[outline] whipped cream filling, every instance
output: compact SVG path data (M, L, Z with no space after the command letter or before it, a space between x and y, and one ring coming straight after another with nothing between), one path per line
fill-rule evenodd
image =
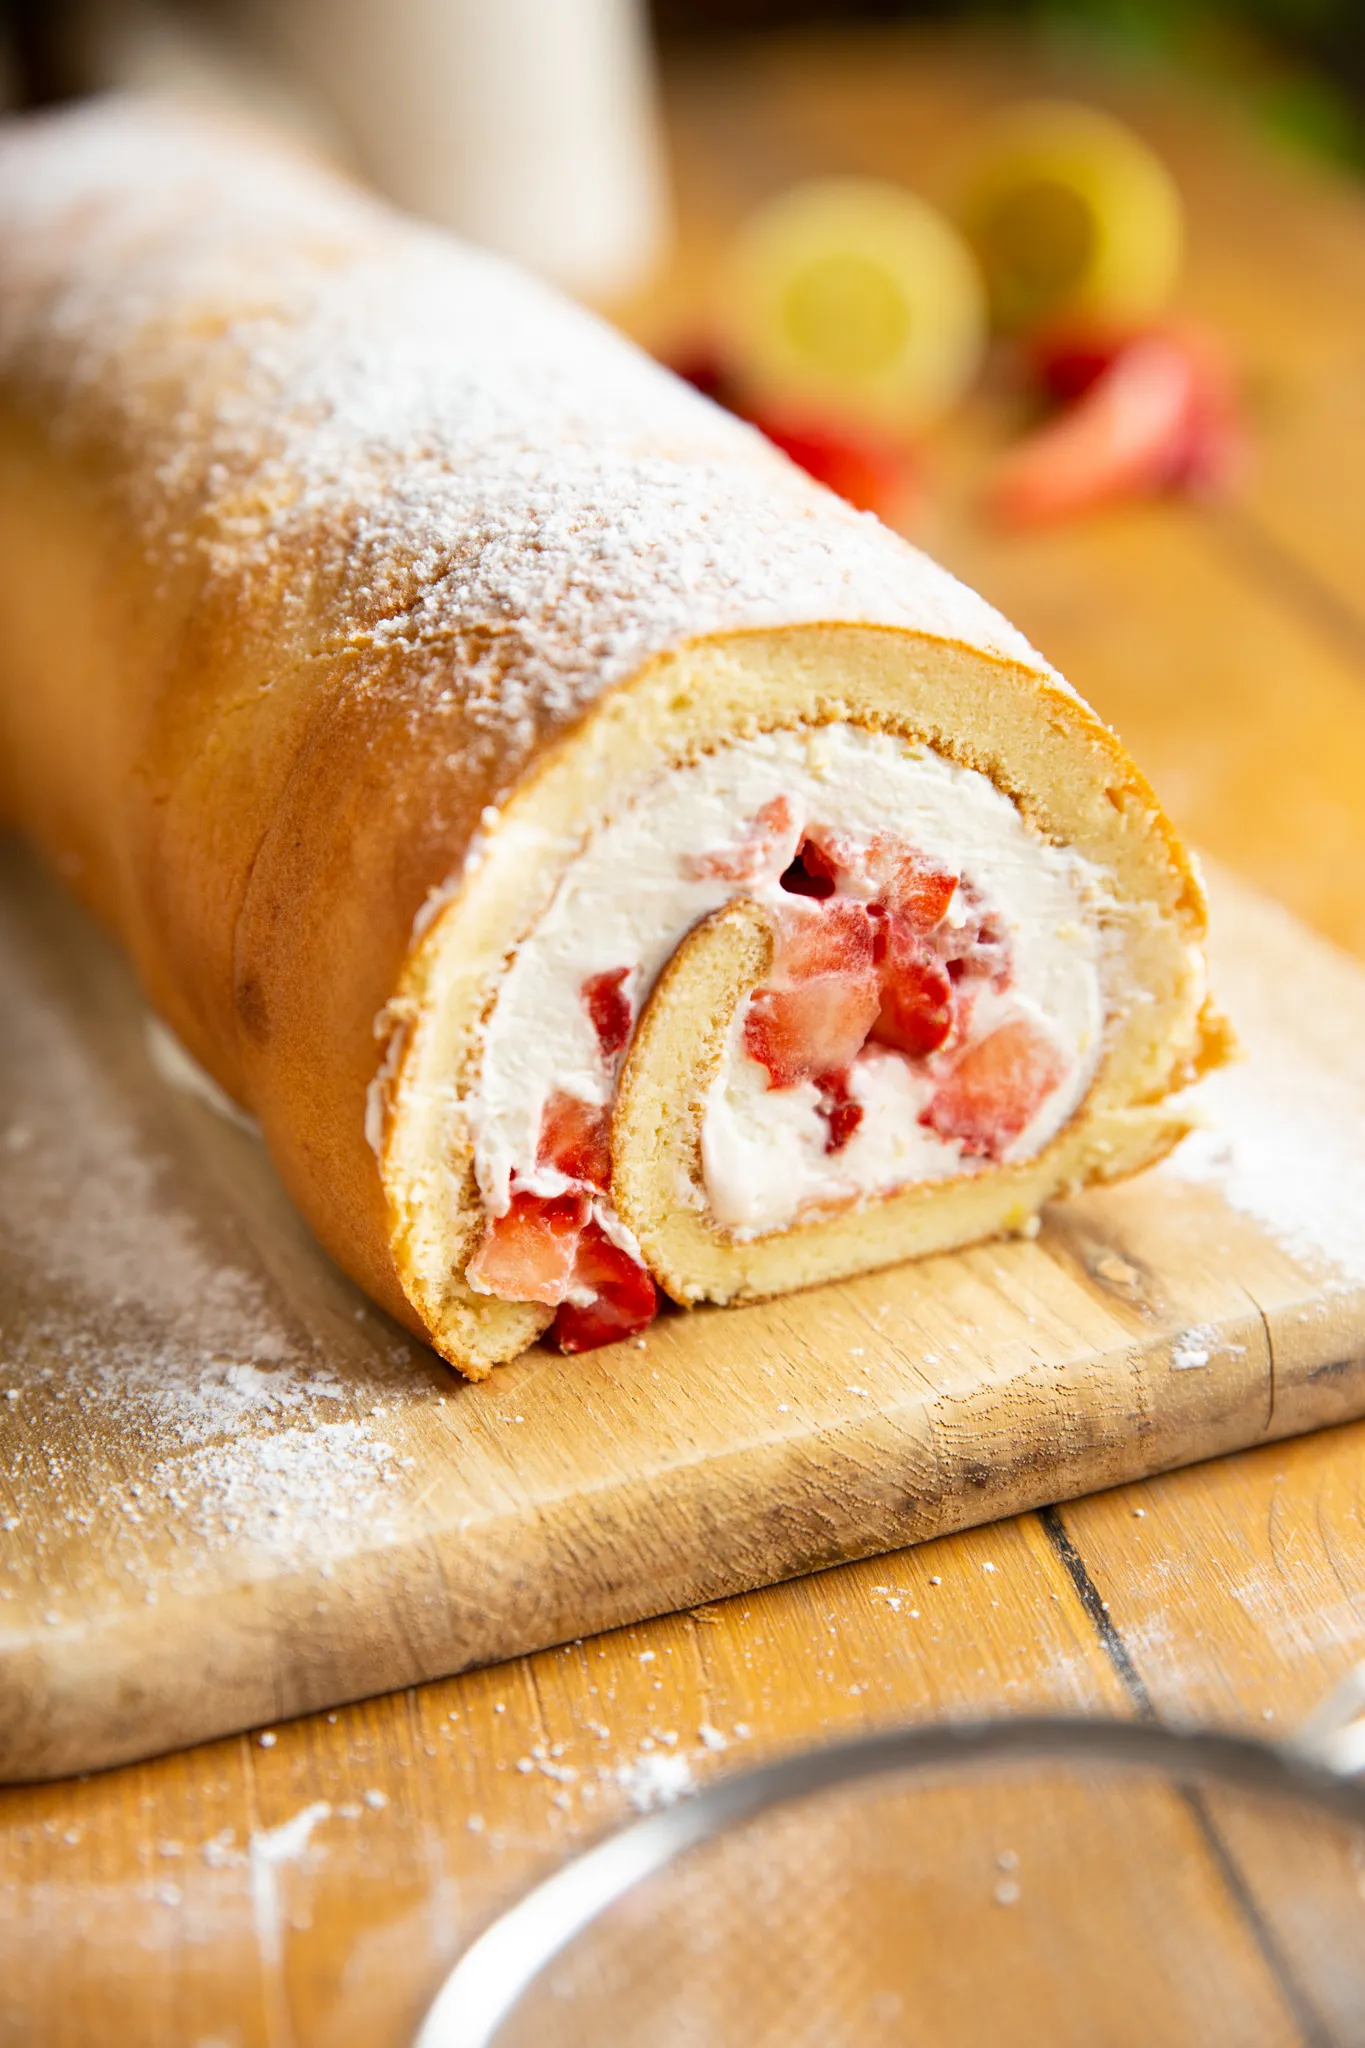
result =
M657 779L594 833L574 859L540 921L518 947L503 976L485 1030L479 1083L466 1104L478 1185L490 1216L506 1215L515 1193L555 1196L568 1185L563 1172L537 1161L546 1104L561 1093L605 1110L614 1098L621 1056L608 1054L582 991L598 977L617 977L633 1024L662 968L692 925L738 895L753 897L779 917L795 900L780 885L808 829L836 832L856 847L889 830L972 885L1007 939L1009 988L985 987L972 1008L973 1038L1010 1019L1029 1018L1056 1047L1062 1077L1003 1156L1026 1159L1050 1140L1080 1104L1099 1061L1103 1029L1099 875L1082 857L1047 843L987 777L898 737L838 723L738 740ZM778 1088L746 1049L742 1003L706 1107L701 1149L707 1197L716 1222L738 1238L786 1228L799 1216L904 1185L976 1170L984 1163L919 1121L935 1089L934 1064L870 1043L849 1069L848 1093L864 1112L851 1138L834 1153L814 1082ZM743 855L756 815L780 798L781 829L767 835L748 869ZM639 1251L604 1196L593 1210L612 1239L635 1256ZM948 928L970 915L959 889L943 921ZM839 893L872 897L874 884L841 877Z

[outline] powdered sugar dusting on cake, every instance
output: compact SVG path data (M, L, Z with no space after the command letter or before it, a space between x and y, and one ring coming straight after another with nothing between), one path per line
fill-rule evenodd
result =
M194 558L240 601L269 586L286 609L325 591L343 643L409 649L407 675L433 697L458 693L466 746L476 758L483 734L513 773L541 739L657 652L707 632L815 620L876 622L963 641L1041 669L1040 657L990 607L904 541L811 483L755 434L667 374L591 316L497 260L406 222L323 173L146 105L113 103L19 128L0 148L0 247L7 275L0 325L0 377L43 394L58 435L85 449L105 436L142 453L129 467L129 513L161 560Z

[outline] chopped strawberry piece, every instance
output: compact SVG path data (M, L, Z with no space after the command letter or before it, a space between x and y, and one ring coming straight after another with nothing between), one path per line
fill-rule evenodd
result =
M594 1290L593 1302L581 1306L562 1300L553 1325L553 1335L564 1353L578 1353L637 1334L651 1324L657 1311L657 1292L653 1278L624 1251L612 1243L596 1221L588 1222L579 1240L571 1285Z
M837 1104L827 1112L822 1108L821 1113L826 1116L828 1127L826 1150L827 1154L836 1154L845 1147L861 1124L863 1117L863 1107L852 1100Z
M881 1004L871 1037L913 1058L923 1058L938 1050L950 1036L955 1020L954 982L942 962L935 957L908 917L896 912L885 919L879 937Z
M625 1048L630 1036L633 1020L631 1000L623 987L631 969L623 967L589 976L582 985L581 996L597 1034L603 1058L608 1064Z
M834 877L861 875L865 858L865 849L852 837L822 824L809 829L803 842L803 853L808 849L821 866Z
M554 1167L565 1176L604 1191L611 1181L610 1112L559 1090L546 1103L542 1117L537 1156L538 1165Z
M783 915L775 938L774 980L784 985L826 975L864 975L871 971L874 961L874 924L865 905L849 899L833 899L816 909L794 905Z
M876 833L869 847L866 860L867 875L876 884L878 899L886 908L909 920L916 931L927 933L935 929L944 919L959 885L959 877L891 833Z
M777 930L772 983L753 994L744 1027L746 1050L768 1070L771 1086L786 1087L848 1066L864 1042L879 1007L880 997L874 961L874 924L864 905L837 897L819 907L792 908Z
M1231 480L1240 452L1230 380L1225 366L1206 337L1173 330L1139 335L1118 349L1066 411L1037 430L1006 456L997 471L991 500L998 515L1010 524L1029 525L1066 517L1121 498L1150 495L1173 487L1217 488Z
M963 983L979 986L986 981L1002 994L1013 980L1013 962L1009 937L995 914L986 910L979 893L966 876L959 883L960 905L965 914L961 923L938 931L933 938L934 949L959 992L959 1014L962 1018Z
M752 883L760 880L770 869L793 830L793 819L790 805L785 797L779 795L763 806L749 824L740 840L729 846L712 849L700 854L683 856L680 865L687 879L699 880L715 878L740 883Z
M863 1120L863 1108L851 1095L849 1069L816 1076L816 1084L820 1091L819 1114L827 1124L826 1154L836 1154L847 1145Z
M960 1141L965 1154L999 1160L1030 1123L1046 1099L1065 1077L1065 1063L1055 1043L1027 1020L1018 1017L1007 1022L963 1052L918 1120L944 1139Z
M815 840L808 835L801 843L792 862L780 877L780 886L789 893L824 901L834 894L839 871L837 865Z
M751 1057L767 1069L772 1087L788 1087L850 1064L864 1043L878 1012L880 997L874 975L854 977L820 976L785 989L762 988L753 995L744 1028L745 1047Z
M515 1193L505 1215L489 1218L483 1239L467 1269L468 1277L489 1292L505 1300L538 1302L551 1307L562 1302L571 1283L579 1235L589 1213L589 1200L585 1193L573 1191L549 1198L527 1192Z

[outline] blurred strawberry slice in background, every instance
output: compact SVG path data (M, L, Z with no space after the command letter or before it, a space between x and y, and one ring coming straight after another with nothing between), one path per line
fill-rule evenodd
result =
M718 352L699 345L669 356L660 357L665 367L702 394L728 410L733 410L725 367Z
M1050 401L1059 406L1069 405L1083 396L1114 363L1121 351L1140 337L1134 332L1095 330L1086 332L1054 333L1034 341L1029 350L1028 371Z
M872 512L892 527L902 528L913 523L920 508L920 489L917 469L905 451L886 441L815 423L750 415L751 423L807 473L860 510Z
M922 495L918 465L907 449L887 438L838 423L790 413L758 412L742 405L719 356L699 348L670 362L670 368L698 391L756 427L802 469L859 509L873 512L887 524L900 529L913 525L921 511Z
M1123 337L1073 336L1035 344L1034 359L1038 379L1049 394L1066 402L1066 407L1006 454L997 467L989 495L991 510L1005 523L1022 527L1066 518L1108 503L1175 490L1215 494L1229 488L1241 470L1243 448L1232 377L1224 354L1212 338L1194 329L1169 327Z

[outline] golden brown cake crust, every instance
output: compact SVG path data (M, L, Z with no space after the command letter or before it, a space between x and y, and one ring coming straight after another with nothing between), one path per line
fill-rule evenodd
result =
M329 173L247 134L209 130L148 105L110 103L12 126L0 154L0 805L117 934L136 962L151 1002L222 1085L258 1117L286 1184L329 1251L385 1306L475 1374L525 1344L546 1317L435 1282L469 1244L469 1182L456 1137L401 1129L405 1099L430 1104L432 1045L465 1059L497 965L535 914L536 885L512 875L503 822L546 792L582 830L604 805L603 779L667 766L699 719L719 738L763 723L766 662L786 663L788 705L840 716L839 662L913 668L952 726L958 667L1005 696L1013 726L1063 734L1107 791L1124 888L1189 949L1203 934L1203 894L1168 823L1117 742L1005 622L923 555L810 483L752 432L687 390L590 317L497 262L407 223ZM1028 743L982 764L1025 801L1032 793ZM1196 1052L1182 995L1154 1091ZM485 899L504 921L476 931Z

